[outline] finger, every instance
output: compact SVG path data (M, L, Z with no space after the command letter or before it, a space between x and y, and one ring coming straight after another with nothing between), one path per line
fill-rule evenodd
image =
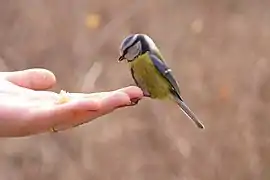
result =
M109 113L120 107L124 107L130 105L131 102L129 96L128 98L127 94L119 92L116 92L115 94L111 96L106 98L102 101L100 110L92 113L91 117L94 119L96 119L96 118Z
M119 93L117 92L108 97L103 99L101 103L100 109L97 111L82 111L74 112L73 114L69 114L68 117L72 117L69 122L61 123L59 125L51 126L53 127L58 131L62 131L68 129L87 123L102 116L110 113L120 106L124 106L125 105L130 104L130 100L128 96L124 93Z
M50 88L56 83L56 79L54 74L50 71L45 69L27 69L29 70L18 71L5 73L5 78L9 81L19 86L35 90L45 90Z
M27 132L31 133L48 132L53 127L59 131L71 128L80 124L86 123L111 112L118 108L130 105L131 102L130 99L136 97L142 97L141 91L136 87L129 87L110 92L99 93L95 93L95 96L90 97L86 98L71 98L71 101L63 104L59 104L46 109L39 109L36 113L32 111L32 115L37 118L32 118L32 121Z
M141 89L135 86L131 86L123 88L108 92L104 92L92 93L89 94L85 93L68 93L72 96L70 97L79 98L90 98L101 99L110 95L115 92L122 92L126 93L129 97L131 99L136 98L141 99L143 97L143 93Z
M87 118L89 121L97 117L95 116L91 116L98 112L102 112L111 111L120 105L126 104L130 104L130 98L124 93L116 92L111 94L105 98L99 101L91 100L90 99L74 100L67 103L63 104L56 105L48 108L39 109L34 112L32 110L32 116L36 116L36 118L33 118L33 128L38 129L42 131L46 131L52 127L64 127L80 123L86 121Z
M130 104L130 100L128 96L124 93L116 92L111 94L98 101L94 100L86 100L88 99L80 100L76 100L73 102L69 102L65 104L59 105L54 109L51 109L51 113L49 110L48 115L52 117L51 118L59 116L68 112L76 112L72 115L69 116L70 119L77 118L76 115L78 114L77 112L82 112L93 111L91 112L100 111L104 111L116 109L119 106L124 105L128 105Z
M130 105L131 101L130 102L130 98L126 93L122 92L118 92L116 91L111 93L111 96L109 96L106 98L102 100L101 105L101 110L106 110L104 111L108 110L113 109L111 110L115 109L120 106Z
M118 92L122 92L126 93L129 97L131 99L135 99L133 98L140 99L143 97L143 93L141 89L139 87L135 86L130 86L128 87L127 87L116 90Z
M95 111L99 110L101 105L99 101L92 99L75 99L77 100L72 100L66 103L62 104L56 105L55 110L58 110L59 112L59 113L73 110L84 111Z

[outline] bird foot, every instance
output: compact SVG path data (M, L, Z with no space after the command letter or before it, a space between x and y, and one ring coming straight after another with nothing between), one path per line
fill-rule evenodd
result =
M138 104L140 100L140 98L135 98L131 99L130 107L131 106L133 106Z
M143 96L146 97L150 98L151 96L147 91L142 89L142 88L135 84L130 84L130 86L135 86L140 88L143 92Z
M139 98L134 98L130 100L132 102L130 104L126 105L117 106L119 107L117 108L128 107L137 105L140 100Z
M152 98L151 97L148 93L143 92L143 96L148 98Z

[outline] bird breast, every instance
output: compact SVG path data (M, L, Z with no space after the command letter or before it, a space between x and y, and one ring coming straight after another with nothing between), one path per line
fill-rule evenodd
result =
M136 59L129 64L131 64L131 68L133 68L134 73L134 77L143 89L147 90L147 91L151 96L151 98L156 99L164 99L169 98L170 92L169 88L170 88L169 84L167 81L160 73L154 65L150 58L149 54L145 52L145 54L140 56Z

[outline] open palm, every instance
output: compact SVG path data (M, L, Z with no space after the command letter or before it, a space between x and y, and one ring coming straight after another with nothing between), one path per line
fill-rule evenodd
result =
M109 92L89 93L91 94L78 93L58 94L54 92L44 90L51 88L56 82L55 77L51 72L43 69L30 69L30 70L11 72L4 72L0 73L0 137L6 137L25 136L45 132L49 132L52 127L58 130L64 130L92 120L105 114L109 113L118 108L130 105L131 103L131 99L140 99L143 95L140 89L136 87L128 87Z

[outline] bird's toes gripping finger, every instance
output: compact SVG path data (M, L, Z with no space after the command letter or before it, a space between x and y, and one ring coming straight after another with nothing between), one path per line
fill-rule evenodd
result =
M149 98L151 98L151 95L149 93L145 92L143 92L143 96Z
M130 84L130 86L135 86L140 88L143 92L143 96L146 97L151 97L151 95L145 90L140 87L136 84Z
M137 105L140 100L140 98L132 98L131 101L130 106L132 106Z
M133 98L129 101L131 101L131 103L127 105L121 105L116 108L119 108L126 107L133 106L137 105L140 100L139 98Z

